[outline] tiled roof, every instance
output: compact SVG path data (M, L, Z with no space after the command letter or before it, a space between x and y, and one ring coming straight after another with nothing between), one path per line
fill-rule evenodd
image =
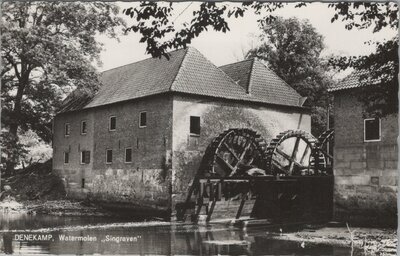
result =
M282 105L301 106L305 99L300 95L291 87L271 70L258 60L254 58L250 59L220 67L225 72L241 85L245 90L249 92L253 101L257 101Z
M300 107L303 103L299 94L260 62L255 60L248 60L228 65L218 68L194 48L188 48L171 52L169 61L165 58L150 58L103 72L100 79L102 84L96 94L90 98L86 97L82 104L71 104L71 99L61 112L71 111L86 108L90 108L167 92L178 92L215 97L229 99L276 104ZM247 93L247 88L250 88L250 93Z
M352 73L328 89L329 92L331 92L348 89L360 87L362 86L359 80L361 78L359 77L368 73L365 71L358 70L353 72Z

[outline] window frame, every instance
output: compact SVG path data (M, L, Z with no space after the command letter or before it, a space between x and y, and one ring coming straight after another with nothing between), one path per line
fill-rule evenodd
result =
M140 112L139 113L139 128L143 128L147 127L147 118L148 120L147 115L147 111L142 111ZM142 114L145 114L145 121L146 119L145 125L141 125L142 119Z
M64 159L64 164L69 164L69 158L70 160L69 152L65 151L63 152L64 154L63 153ZM66 156L69 156L67 157L68 161L66 163Z
M201 117L199 116L189 116L189 132L190 136L195 137L200 137L201 131ZM198 118L199 122L199 133L192 133L191 128L192 120L191 122L192 118L193 117Z
M133 151L132 147L127 147L126 149L125 147L124 162L127 163L132 163L133 161ZM129 161L126 160L127 153L127 149L128 150L130 149L131 151L131 157L130 155L131 160Z
M116 131L117 121L116 117L117 116L113 115L109 117L109 126L108 124L109 131ZM111 122L112 118L115 118L115 128L113 129L111 129Z
M105 160L106 164L112 164L113 162L113 150L111 149L106 149ZM111 151L111 162L108 162L108 151Z
M381 129L381 118L380 118L368 118L364 119L364 142L377 142L381 141L382 136ZM378 119L379 123L379 139L367 140L366 137L366 121L373 120L375 120Z
M90 151L88 150L81 150L80 153L80 163L81 165L90 164ZM85 152L89 152L89 162L85 162L84 159L85 159L84 154Z
M81 135L86 135L87 134L87 120L83 120L81 121L81 125L80 129ZM86 127L85 131L86 130L84 133L83 130L83 123L85 123L85 129Z
M65 122L67 123L64 123L64 135L65 137L69 137L71 133L71 127L69 122ZM67 131L67 126L68 128L68 134Z

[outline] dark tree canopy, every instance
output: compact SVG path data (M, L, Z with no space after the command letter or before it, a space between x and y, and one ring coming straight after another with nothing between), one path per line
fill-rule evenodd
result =
M261 44L248 52L246 57L256 57L266 62L269 67L302 95L308 97L308 103L312 109L312 130L313 134L321 134L326 128L326 119L329 100L327 89L332 83L331 78L327 75L328 69L327 61L319 56L324 48L323 38L307 20L301 21L295 18L284 19L278 16L275 20L262 26Z
M175 29L173 19L174 3L152 2L142 2L139 8L129 8L123 11L127 15L132 17L133 23L127 31L139 32L142 36L140 42L147 44L146 51L154 57L168 56L168 50L187 46L195 38L208 29L224 32L229 31L228 17L240 17L249 11L259 15L258 23L262 26L268 24L276 18L272 13L276 10L284 7L289 3L273 2L257 2L231 3L227 4L223 2L202 2L194 12L191 20L184 23L182 29ZM387 56L387 52L397 52L398 43L396 38L387 42L378 45L376 53L366 56L354 56L331 61L338 69L344 69L349 67L358 69L362 68L367 71L369 79L361 78L361 82L367 85L373 78L378 86L369 92L364 93L365 97L360 100L371 103L367 110L383 115L397 112L397 101L393 98L387 98L391 95L397 94L397 79L391 79L398 69L398 64L390 65L377 71L376 66L368 63L381 63ZM372 28L374 32L378 32L385 28L398 29L398 4L391 2L340 2L327 5L335 11L333 17L327 17L331 22L342 21L346 29L361 29ZM295 7L307 6L305 3L295 3ZM395 59L394 63L399 63Z
M98 2L85 3L73 2L66 3L60 2L2 2L1 41L1 51L2 63L1 72L2 86L1 90L2 106L1 124L7 130L3 134L2 147L7 156L7 167L8 171L15 165L23 147L18 140L18 133L24 131L31 130L38 134L44 141L51 141L51 120L56 108L60 105L62 98L74 88L83 88L94 91L98 85L98 76L91 62L99 60L99 55L102 49L102 45L96 41L96 35L103 32L111 37L116 37L118 32L116 28L124 24L121 18L117 17L118 8L111 4Z

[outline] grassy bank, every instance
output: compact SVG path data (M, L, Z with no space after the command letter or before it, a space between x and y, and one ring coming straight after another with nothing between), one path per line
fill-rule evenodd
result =
M52 172L52 162L50 160L44 163L35 163L26 168L16 170L13 176L1 179L2 189L0 193L0 209L7 211L14 211L18 212L25 211L29 213L42 213L55 215L82 216L100 216L109 215L111 214L87 201L71 201L66 198L66 192L61 178Z

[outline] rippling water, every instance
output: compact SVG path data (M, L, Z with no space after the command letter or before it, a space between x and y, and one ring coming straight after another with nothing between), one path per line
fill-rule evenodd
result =
M164 222L135 222L131 220L94 217L57 217L59 216L15 214L11 215L0 215L0 253L25 255L32 254L141 254L178 255L216 255L220 254L229 255L343 255L351 255L351 249L324 245L313 245L307 244L304 248L297 242L275 240L263 229L243 230L215 224L207 226L203 225L174 225ZM66 236L69 240L65 240Z

